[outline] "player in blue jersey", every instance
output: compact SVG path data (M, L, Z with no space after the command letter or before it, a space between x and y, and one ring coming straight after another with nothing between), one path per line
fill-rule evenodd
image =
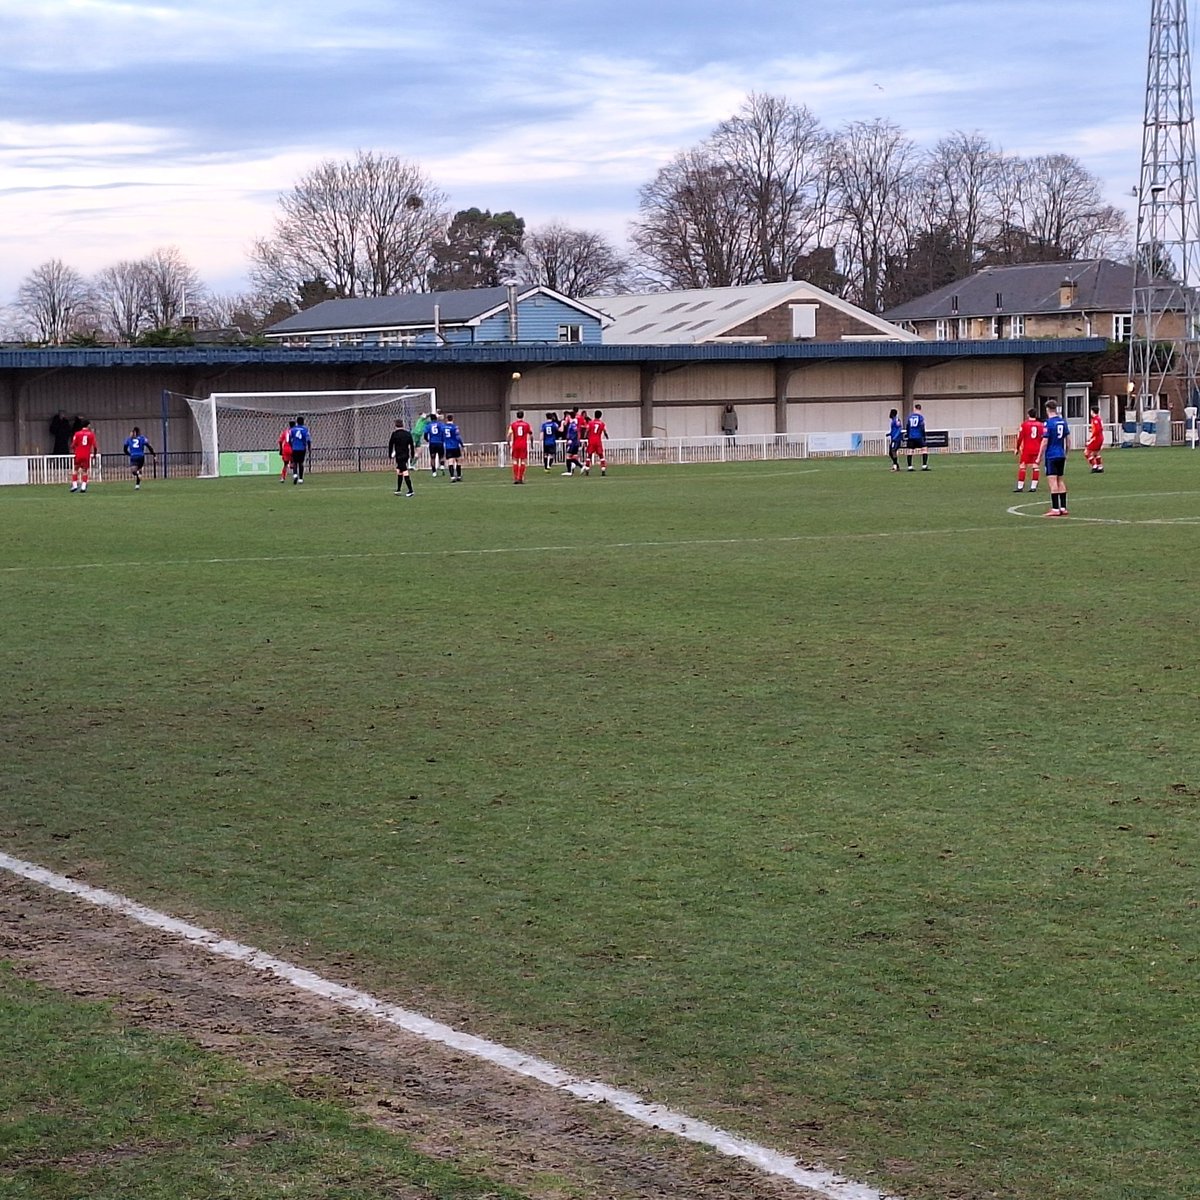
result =
M452 483L462 481L461 457L464 443L460 431L451 414L447 414L442 424L443 444L447 470Z
M892 471L899 472L898 454L903 438L903 427L899 419L898 410L893 408L889 414L890 425L888 435L888 450Z
M1049 485L1051 508L1043 515L1049 517L1068 516L1067 493L1064 475L1070 440L1070 428L1065 418L1059 414L1058 405L1052 402L1046 405L1046 418L1044 424L1044 447L1045 469Z
M440 467L445 469L444 422L438 414L432 413L424 433L424 437L429 449L431 475L436 477Z
M544 470L550 471L556 459L557 451L557 443L561 429L556 413L548 412L540 427L543 450Z
M582 474L582 463L580 459L581 439L581 431L577 410L570 410L565 415L562 432L566 447L566 469L563 473L564 476L572 477L577 467Z
M290 463L292 475L292 481L294 485L303 483L305 463L307 454L311 447L311 435L303 417L297 415L294 425L290 426L288 432L288 441L291 451Z
M146 437L142 435L139 428L135 426L132 430L131 435L125 440L123 449L126 456L129 460L130 467L134 481L135 490L140 489L141 477L141 472L145 464L145 456L149 454L156 457L156 453Z
M907 442L907 469L913 472L913 451L920 451L922 460L922 471L929 471L925 420L920 404L916 403L907 418L905 424L905 431Z

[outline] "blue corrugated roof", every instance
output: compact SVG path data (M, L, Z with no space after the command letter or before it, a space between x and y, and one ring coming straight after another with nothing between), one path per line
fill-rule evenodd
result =
M536 364L605 364L846 360L1004 358L1031 356L1070 356L1102 352L1108 345L1102 338L1066 338L927 342L867 342L680 345L495 345L355 348L211 347L95 349L60 348L0 350L0 369L133 368L276 365L401 364L470 366Z

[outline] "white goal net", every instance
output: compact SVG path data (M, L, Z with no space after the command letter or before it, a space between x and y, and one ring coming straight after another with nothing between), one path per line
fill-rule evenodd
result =
M278 444L281 433L294 419L304 422L311 434L308 465L327 470L357 470L386 464L388 443L398 417L411 429L422 415L437 411L435 389L403 388L399 389L293 392L215 393L206 398L184 396L198 426L202 450L201 477L268 474L279 470Z

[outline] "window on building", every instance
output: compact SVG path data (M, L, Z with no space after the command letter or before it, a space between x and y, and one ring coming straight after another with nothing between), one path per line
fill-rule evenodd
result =
M576 324L563 324L558 326L558 342L561 344L572 344L581 343L583 339L583 326Z
M1068 420L1083 420L1087 414L1088 393L1084 392L1067 390L1065 397L1066 416Z
M1002 336L1002 318L998 316L994 316L989 319L988 332L988 336L992 338L997 339Z
M1023 338L1025 335L1025 330L1026 320L1024 315L1012 315L1010 322L1010 336L1013 338Z
M970 319L960 317L957 321L957 338L960 340L966 340L970 338Z
M940 341L945 341L949 340L950 323L948 319L940 318L936 320L935 329L935 340Z
M797 339L811 339L816 337L817 304L797 304L791 306L792 326L792 338Z
M1117 342L1127 342L1132 338L1133 319L1132 314L1114 314L1112 320L1112 341Z

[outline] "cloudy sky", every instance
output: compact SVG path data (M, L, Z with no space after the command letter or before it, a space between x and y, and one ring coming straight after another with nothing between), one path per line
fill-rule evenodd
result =
M215 292L242 290L248 247L271 230L278 195L322 160L370 149L414 161L459 206L514 210L532 226L553 218L621 240L643 184L678 151L696 143L755 90L806 103L829 128L854 119L888 117L924 146L955 129L980 130L1010 153L1073 153L1104 180L1108 200L1126 206L1137 179L1150 0L814 0L506 0L0 0L0 97L0 304L9 301L30 269L55 257L86 273L163 246L177 246Z

